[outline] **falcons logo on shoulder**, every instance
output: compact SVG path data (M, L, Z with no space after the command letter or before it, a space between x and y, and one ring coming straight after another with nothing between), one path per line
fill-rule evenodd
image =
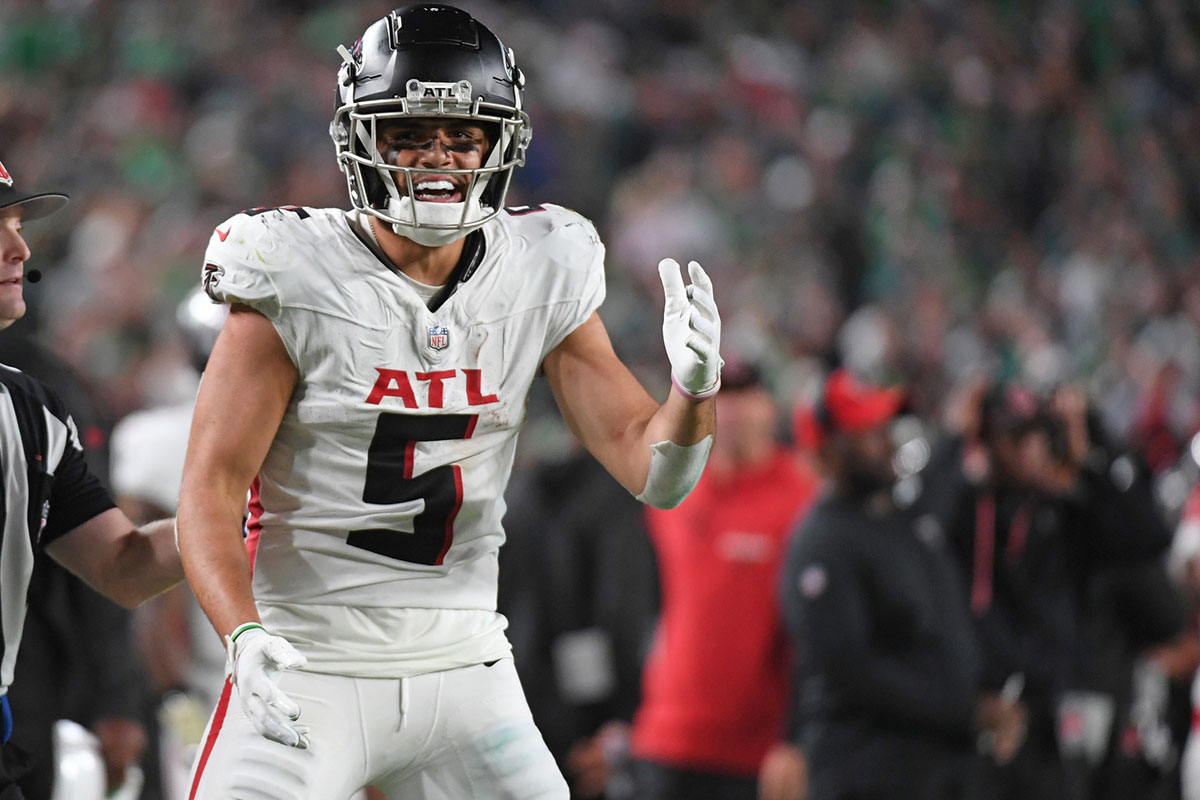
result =
M210 299L214 302L222 302L215 294L216 288L225 272L223 267L210 263L206 263L203 270L203 289Z

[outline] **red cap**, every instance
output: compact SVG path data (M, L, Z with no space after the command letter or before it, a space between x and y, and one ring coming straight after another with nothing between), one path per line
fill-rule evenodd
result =
M815 444L820 442L826 433L836 431L855 433L871 430L893 419L905 401L905 393L899 388L885 388L860 383L848 370L842 368L831 373L824 384L821 395L812 412L815 431L810 428L809 435L816 439Z

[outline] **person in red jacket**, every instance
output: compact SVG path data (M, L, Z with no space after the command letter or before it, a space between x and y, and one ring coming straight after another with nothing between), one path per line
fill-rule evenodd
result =
M758 772L770 755L773 788L764 797L800 797L802 779L783 780L794 788L779 788L779 764L794 763L793 774L802 775L803 763L798 751L783 742L792 675L790 653L775 594L788 536L816 494L818 482L777 439L778 408L754 366L730 362L725 366L716 441L707 469L692 494L676 510L647 510L647 523L659 563L662 609L655 642L644 668L642 702L634 718L630 740L636 796L642 800L758 799Z

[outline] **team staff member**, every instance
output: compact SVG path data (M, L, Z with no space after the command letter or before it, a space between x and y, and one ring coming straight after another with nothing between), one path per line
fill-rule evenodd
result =
M48 388L15 369L0 364L0 459L4 472L4 488L0 495L0 519L3 525L0 543L0 703L4 718L0 729L0 800L20 800L23 796L15 781L30 767L27 755L9 742L13 724L6 695L12 682L24 620L29 587L43 551L115 601L129 608L181 580L182 572L171 520L161 520L138 529L126 518L87 466L75 426L58 397ZM16 189L11 174L0 163L0 328L7 327L26 313L23 285L30 251L22 236L22 222L49 215L66 204L67 196L57 193L25 193Z
M809 759L810 800L946 800L964 795L974 732L989 729L1004 754L1016 749L1023 718L1019 707L994 697L978 698L980 658L957 574L936 522L917 503L897 503L889 423L903 402L899 392L862 385L843 369L828 378L814 412L819 432L818 458L827 473L828 489L806 517L790 545L781 585L783 612L798 651L803 747Z
M698 263L689 264L690 288L672 259L659 263L666 297L663 331L674 386L660 405L617 357L597 310L604 297L604 249L591 222L558 205L504 208L505 190L532 136L513 53L480 21L452 6L428 3L397 10L373 24L343 57L336 83L339 101L331 131L355 211L295 207L238 214L215 230L203 269L210 296L233 305L209 360L197 399L178 508L180 546L196 598L229 646L232 681L219 702L195 772L194 797L333 798L372 782L388 796L425 800L566 800L568 787L531 719L496 605L503 498L532 381L543 371L571 431L629 492L653 506L676 506L696 484L711 446L720 369L719 320L710 281ZM249 510L248 540L238 534L244 508Z
M793 667L788 637L780 618L776 590L789 536L816 495L818 481L775 439L779 411L756 366L737 361L724 369L717 440L706 471L693 493L676 510L647 509L647 525L658 557L663 606L654 645L643 670L643 700L633 720L631 750L635 763L636 796L642 800L758 799L785 800L802 796L803 766L802 756L784 738ZM770 753L774 762L792 761L791 791L759 784L760 771Z
M657 564L662 600L652 648L641 670L641 698L631 724L614 719L572 750L569 762L580 797L609 797L626 752L633 757L629 796L642 800L801 800L804 796L804 757L785 735L792 675L791 647L780 617L776 589L788 538L817 493L818 477L777 440L778 408L756 365L736 359L724 366L716 441L704 474L691 495L675 510L644 509L637 533L654 544L647 562ZM622 591L628 591L629 581L619 580Z

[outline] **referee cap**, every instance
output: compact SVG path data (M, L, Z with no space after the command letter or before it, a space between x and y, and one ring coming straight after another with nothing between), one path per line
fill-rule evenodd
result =
M59 210L67 204L69 198L66 194L55 192L26 192L16 189L13 177L0 161L0 209L16 206L23 206L22 217L26 221L42 218Z

